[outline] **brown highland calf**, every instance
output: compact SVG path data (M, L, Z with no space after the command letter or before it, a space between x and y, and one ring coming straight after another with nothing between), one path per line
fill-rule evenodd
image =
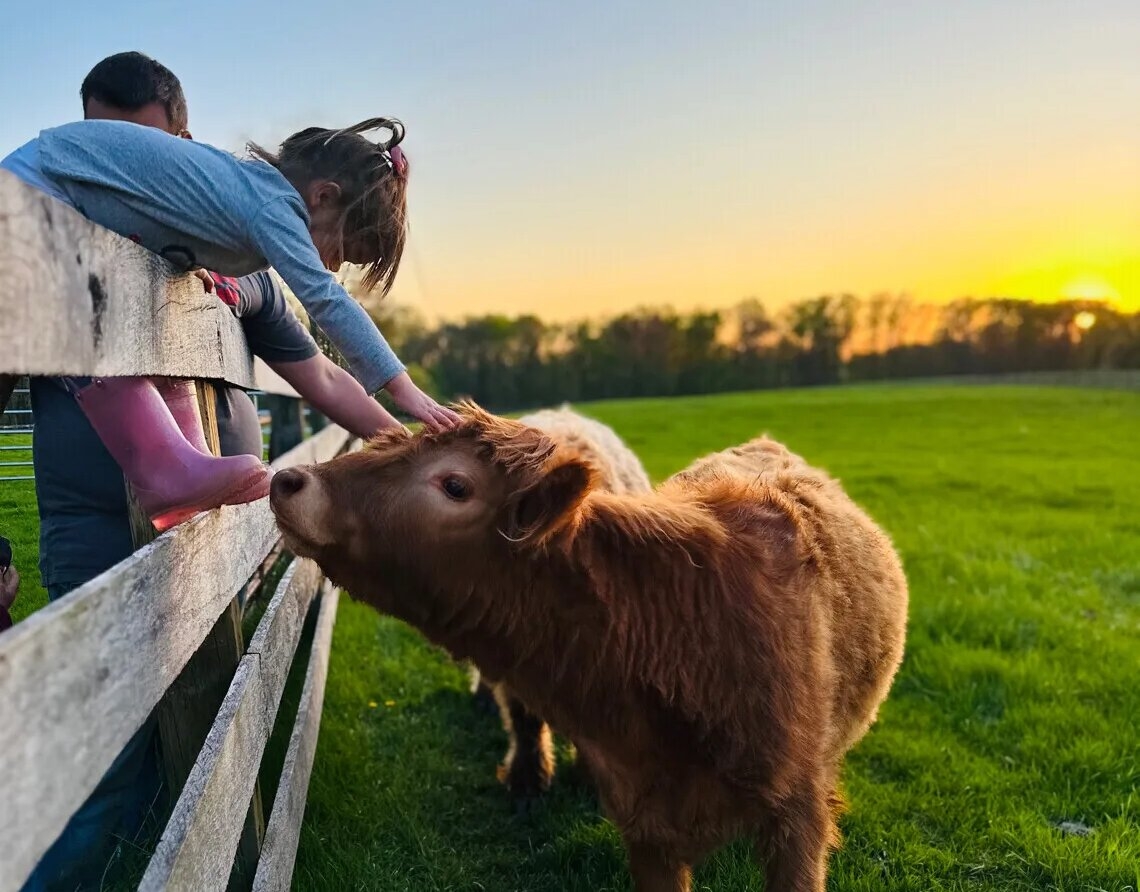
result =
M616 495L597 490L593 466L539 431L465 405L461 426L443 434L386 433L363 450L312 468L282 470L273 479L271 501L287 543L299 554L314 558L331 578L354 596L417 627L431 640L508 684L529 709L569 737L586 758L603 807L623 835L637 892L683 892L690 888L690 866L734 838L751 838L771 892L823 892L829 848L837 844L838 777L843 755L869 728L902 659L908 594L900 563L888 538L831 479L766 438L700 460L650 493Z

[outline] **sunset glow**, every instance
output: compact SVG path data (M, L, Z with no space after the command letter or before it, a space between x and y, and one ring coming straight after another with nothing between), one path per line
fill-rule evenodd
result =
M455 4L446 16L425 5L336 0L334 47L315 54L311 21L261 0L237 7L208 0L195 9L200 21L224 20L205 56L178 30L158 26L122 0L105 0L98 15L65 17L44 30L38 6L15 6L6 27L23 36L0 60L0 151L7 152L45 128L78 117L78 83L101 55L127 47L142 49L170 66L184 81L194 138L239 152L248 138L271 146L302 126L343 124L380 113L404 118L412 170L409 248L391 297L439 319L486 313L535 313L553 321L610 314L640 306L725 307L756 297L772 308L823 294L904 294L937 304L965 297L1106 300L1126 311L1140 310L1140 84L1137 73L1140 20L1133 0L1102 0L1081 6L1022 0L947 8L931 4L749 3L715 3ZM239 59L252 72L236 91L233 68L214 59ZM271 21L273 38L250 44Z
M1085 276L1073 280L1066 284L1061 292L1061 297L1068 300L1084 300L1117 302L1120 297L1119 292L1101 277L1095 276Z

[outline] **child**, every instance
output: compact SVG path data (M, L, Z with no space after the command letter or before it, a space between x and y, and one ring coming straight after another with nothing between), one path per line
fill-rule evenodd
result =
M289 310L284 295L274 279L266 271L238 278L197 271L208 289L212 291L239 316L250 352L264 361L294 387L302 399L359 438L369 439L383 428L400 425L354 378L321 353L311 335ZM83 118L126 121L153 127L189 140L188 103L178 77L159 61L134 51L112 54L95 65L81 83ZM215 387L221 455L262 454L261 426L253 402L243 389L222 384ZM40 424L37 434L47 426Z
M22 179L78 209L95 222L134 239L184 269L206 267L226 275L243 275L273 265L352 365L357 377L369 392L385 386L398 405L434 429L451 425L456 417L417 388L364 310L337 284L331 272L347 262L365 265L364 286L390 289L404 247L408 163L399 146L405 131L398 121L375 117L343 130L309 128L288 138L276 155L251 145L255 159L239 160L218 149L135 124L117 121L83 121L48 130L0 163ZM97 432L124 471L157 529L163 530L204 509L261 498L268 490L268 472L251 456L216 458L204 454L201 430L189 384L165 385L161 392L149 379L71 379L71 388ZM391 135L376 145L361 134L383 128Z

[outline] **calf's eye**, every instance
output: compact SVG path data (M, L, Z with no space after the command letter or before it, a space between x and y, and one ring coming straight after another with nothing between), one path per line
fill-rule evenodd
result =
M469 489L465 481L457 477L449 476L442 479L441 486L446 495L453 500L462 501L469 497Z

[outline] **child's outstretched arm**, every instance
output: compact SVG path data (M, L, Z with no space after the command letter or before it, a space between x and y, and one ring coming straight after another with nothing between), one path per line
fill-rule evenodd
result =
M274 267L308 312L346 358L364 389L371 394L385 387L399 406L432 428L449 427L458 421L458 416L419 389L407 374L405 368L365 310L338 284L332 274L324 267L303 220L288 201L284 198L270 201L251 223L250 237L270 265Z
M322 353L307 359L296 361L267 362L269 366L295 389L305 400L335 423L361 439L369 439L386 427L401 427L399 422L365 391L358 381Z

